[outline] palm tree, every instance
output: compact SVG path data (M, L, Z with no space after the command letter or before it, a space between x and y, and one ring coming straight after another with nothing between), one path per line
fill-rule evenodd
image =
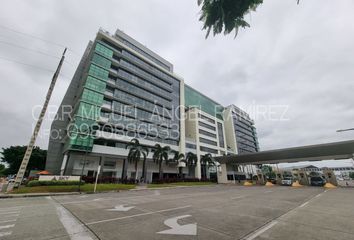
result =
M179 152L175 150L171 150L171 153L175 154L174 155L174 157L169 161L179 164L181 162L187 162L184 159L185 155L183 153L179 153ZM183 167L179 166L181 167L177 167L179 168L179 177L182 178L183 176Z
M153 151L153 159L156 164L158 164L159 168L159 178L160 180L163 179L162 164L164 160L167 165L169 161L168 156L168 155L170 151L170 147L169 146L161 147L160 144L155 144L155 148L151 151Z
M188 173L190 177L191 175L192 169L194 169L196 165L198 160L197 155L191 152L188 152L186 155L186 159L184 160L186 164L188 167Z
M206 153L208 154L202 155L200 160L201 162L202 174L202 178L206 178L207 177L206 175L207 171L207 167L209 168L211 166L215 166L215 163L214 163L212 155L210 153Z
M258 6L263 3L263 0L225 0L221 1L207 0L198 0L198 5L201 5L201 15L199 20L203 22L203 30L207 30L206 39L208 36L212 29L214 35L221 33L223 30L225 35L235 30L236 36L240 27L245 28L250 27L249 23L245 20L245 16L252 11L255 11Z
M129 149L129 152L127 158L129 163L134 163L135 165L135 180L137 180L138 176L138 163L140 160L141 156L143 156L143 163L142 176L144 183L146 180L146 170L145 172L146 166L145 168L146 162L146 158L148 154L148 149L140 144L139 140L134 138L127 144L126 149Z

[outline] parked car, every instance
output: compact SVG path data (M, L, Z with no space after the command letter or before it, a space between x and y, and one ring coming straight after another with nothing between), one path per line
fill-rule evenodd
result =
M287 186L291 186L293 182L293 179L290 177L284 177L281 182L281 184Z
M316 176L318 177L312 177L310 178L311 186L324 186L326 182L322 177Z
M269 181L273 184L276 184L277 182L275 178L269 178L268 181Z

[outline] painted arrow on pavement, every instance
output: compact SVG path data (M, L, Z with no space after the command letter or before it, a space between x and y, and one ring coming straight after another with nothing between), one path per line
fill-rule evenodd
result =
M124 205L119 205L117 206L116 206L112 209L107 209L107 211L123 211L125 212L130 210L136 206L125 207Z
M164 224L170 227L171 229L166 230L158 232L156 233L160 234L164 234L181 235L193 235L193 236L197 235L197 223L183 225L179 225L177 221L184 218L191 217L191 215L183 215L181 216L180 216L168 219L164 221Z

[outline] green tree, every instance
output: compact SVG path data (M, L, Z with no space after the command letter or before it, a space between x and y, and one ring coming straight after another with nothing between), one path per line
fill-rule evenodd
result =
M2 176L6 176L6 169L4 164L0 164L0 178Z
M186 164L188 168L188 175L191 176L192 176L192 171L194 171L198 160L197 155L191 152L188 152L186 155L186 157L184 161Z
M170 162L175 162L173 163L179 164L181 162L185 162L184 157L185 159L185 155L184 154L179 152L175 150L171 150L171 153L175 154L174 155L172 159L170 159ZM183 176L183 167L178 167L179 169L179 177L182 178Z
M161 180L163 179L163 175L162 166L164 160L167 165L169 161L168 156L168 155L170 151L170 147L168 146L162 147L158 144L155 144L155 146L153 150L153 160L157 165L158 163L159 171L159 179Z
M354 172L350 172L349 175L350 178L353 179L354 179Z
M128 154L127 159L129 163L134 163L135 167L135 177L136 181L138 177L138 163L140 160L142 156L143 158L142 177L142 178L145 183L146 179L146 160L148 153L148 149L140 144L139 140L137 139L132 139L131 142L128 143L126 147L126 149L129 149L129 153Z
M201 5L201 15L199 20L203 22L203 30L207 30L206 39L209 35L212 29L214 37L218 33L224 32L225 35L230 33L235 29L235 36L236 36L240 27L245 28L250 26L248 22L244 20L245 15L251 11L255 11L258 6L263 3L263 0L198 0L198 5Z
M200 160L201 162L202 178L207 178L207 168L212 167L210 166L215 166L215 163L211 154L210 153L206 153L208 154L202 155Z
M6 170L7 174L16 174L18 171L24 156L27 146L11 146L8 148L2 148L2 150L1 155L2 153L1 162L8 163L8 167ZM34 147L27 168L27 173L31 170L43 170L45 167L46 158L47 154L47 150L40 149L40 147Z
M264 175L268 178L266 179L273 179L277 176L276 175L271 166L267 165L263 165L261 169L261 170L263 174Z

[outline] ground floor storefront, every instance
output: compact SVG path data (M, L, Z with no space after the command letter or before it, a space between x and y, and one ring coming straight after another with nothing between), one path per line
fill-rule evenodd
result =
M94 179L99 171L99 178L114 178L118 180L122 180L135 179L139 181L142 179L143 173L143 162L142 158L138 163L136 172L135 163L127 161L125 157L121 156L97 155L78 152L72 152L68 154L66 165L62 173L64 175L78 175ZM194 174L186 167L179 169L177 164L168 164L163 163L162 165L163 179L184 178L193 178ZM145 164L146 182L149 183L159 179L159 166L151 159L147 159Z

